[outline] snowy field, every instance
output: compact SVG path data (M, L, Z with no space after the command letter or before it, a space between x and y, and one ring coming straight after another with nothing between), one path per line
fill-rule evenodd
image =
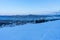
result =
M0 28L0 40L60 40L60 20L56 21L48 22L45 23L37 24L30 24L20 25L12 27L6 27Z

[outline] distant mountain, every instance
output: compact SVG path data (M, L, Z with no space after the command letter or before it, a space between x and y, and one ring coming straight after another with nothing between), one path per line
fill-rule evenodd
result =
M60 15L60 11L56 11L58 12L52 12L51 15Z
M60 11L55 13L57 14L55 15L60 15Z
M42 23L50 21L60 20L60 16L58 15L54 15L56 14L52 15L19 15L7 16L0 16L0 26L5 25L13 25L11 24L22 25L28 23Z

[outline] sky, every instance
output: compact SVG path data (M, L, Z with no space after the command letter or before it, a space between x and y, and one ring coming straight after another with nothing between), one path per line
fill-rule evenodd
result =
M43 13L47 14L45 13L55 12L60 10L60 0L0 0L0 15L19 15L23 14L21 15L30 14L45 14Z

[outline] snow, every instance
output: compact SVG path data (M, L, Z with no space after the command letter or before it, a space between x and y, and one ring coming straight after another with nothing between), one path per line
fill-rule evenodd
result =
M24 25L20 25L12 27L6 27L0 28L0 40L60 40L60 23L59 25L60 21L60 20L56 21L52 21L44 23L34 24L29 24L29 23Z

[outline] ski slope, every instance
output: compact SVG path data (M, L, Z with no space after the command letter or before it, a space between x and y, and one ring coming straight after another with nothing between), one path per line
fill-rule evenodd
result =
M60 40L60 20L56 21L52 21L44 23L35 24L31 24L29 23L24 25L20 25L12 27L7 27L9 26L1 28L0 29L0 40Z

